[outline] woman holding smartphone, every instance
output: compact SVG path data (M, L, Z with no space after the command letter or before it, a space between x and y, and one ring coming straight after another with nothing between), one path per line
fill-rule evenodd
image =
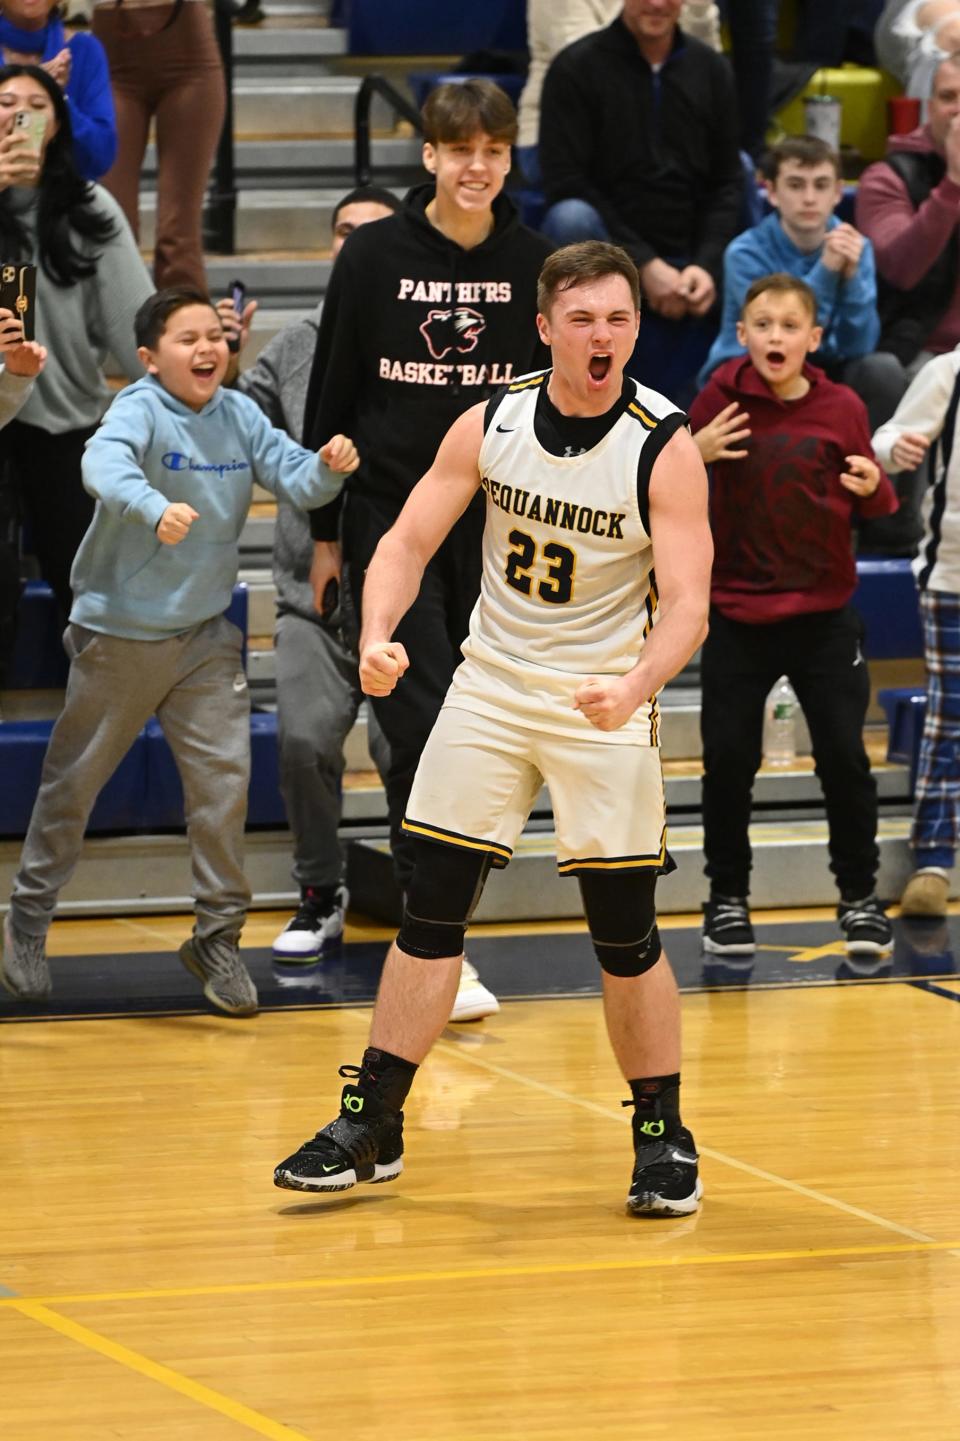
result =
M51 7L50 0L2 0L0 7L0 64L37 64L47 71L63 90L71 115L74 160L79 173L84 179L96 180L112 167L116 155L117 137L111 88L106 56L100 41L90 34L74 33L68 37L56 6Z
M29 521L35 555L66 616L71 604L69 577L73 557L92 516L93 502L81 485L80 463L85 442L95 429L112 396L101 369L109 350L127 376L138 377L142 372L134 344L133 315L154 289L119 206L105 190L79 178L72 159L70 115L60 87L44 69L31 66L0 67L0 259L11 265L33 264L36 268L35 340L48 351L47 363L15 419L0 432L0 456L11 462L22 516ZM33 146L30 134L36 126L40 145ZM26 111L30 125L22 125L16 118Z

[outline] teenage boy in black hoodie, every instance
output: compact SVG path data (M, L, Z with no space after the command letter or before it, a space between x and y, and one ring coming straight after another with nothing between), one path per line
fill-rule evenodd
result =
M356 445L362 462L346 498L342 524L342 556L356 597L379 539L394 523L411 489L429 468L448 426L463 412L515 377L550 363L536 330L536 281L551 244L520 224L513 203L501 193L510 169L517 117L507 96L492 81L472 80L438 86L424 104L424 164L436 182L413 189L399 213L353 234L340 255L327 292L305 409L304 438L346 433ZM470 614L479 592L484 505L479 494L428 566L419 595L395 635L418 660L394 695L374 700L376 715L392 751L387 791L394 861L400 887L405 890L413 870L411 844L400 828L416 766L457 665ZM340 505L310 513L316 556L311 577L318 608L325 588L341 569Z

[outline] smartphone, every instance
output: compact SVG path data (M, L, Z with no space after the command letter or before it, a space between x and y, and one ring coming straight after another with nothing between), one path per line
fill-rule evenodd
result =
M327 582L322 595L321 616L324 620L330 619L338 608L339 602L339 582L335 576Z
M246 297L246 288L242 280L236 279L230 282L230 293L235 313L238 319L242 318ZM233 353L238 353L240 348L239 337L228 340L228 348Z
M35 337L36 283L37 271L34 265L0 263L0 308L7 308L23 322L24 340L33 341Z
M39 111L19 110L15 114L13 124L14 130L23 132L27 136L29 149L34 155L39 156L42 150L47 124L47 116Z

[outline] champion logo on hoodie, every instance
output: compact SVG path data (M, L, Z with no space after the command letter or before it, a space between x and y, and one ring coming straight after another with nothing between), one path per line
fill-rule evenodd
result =
M237 459L221 463L197 461L179 452L169 451L162 456L161 463L165 469L176 472L185 471L215 473L222 476L227 473L250 470L250 463Z

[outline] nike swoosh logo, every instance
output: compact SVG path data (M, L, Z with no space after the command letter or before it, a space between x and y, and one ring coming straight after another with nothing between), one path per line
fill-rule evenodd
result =
M338 1165L336 1163L329 1166L325 1165L321 1166L324 1173L328 1173L334 1171L338 1169Z
M507 428L503 427L498 423L496 427L497 432L502 433L511 433L517 428L513 427Z

